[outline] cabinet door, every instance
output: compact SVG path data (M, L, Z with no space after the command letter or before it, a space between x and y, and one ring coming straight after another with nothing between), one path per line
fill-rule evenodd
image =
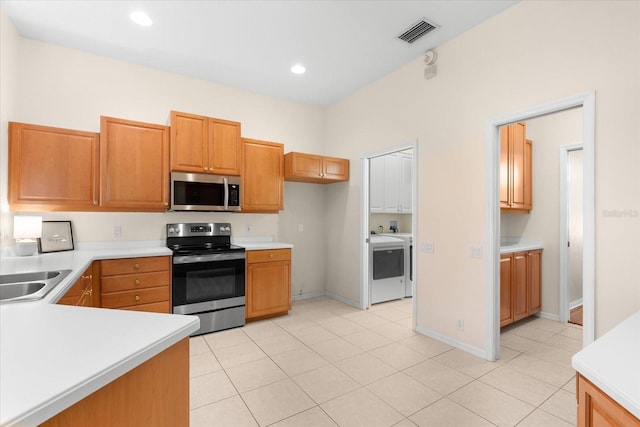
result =
M510 180L511 172L509 142L509 126L504 126L500 128L500 208L510 208L510 186L511 188Z
M101 117L101 163L103 206L107 210L138 211L166 211L168 204L169 160L169 127L165 126L106 117Z
M243 139L243 160L244 164L241 189L242 205L242 210L248 212L277 212L283 208L284 162L284 144L248 139Z
M323 157L322 160L323 179L330 181L345 181L349 180L349 160L347 159L330 157Z
M400 159L394 155L388 155L384 157L385 170L384 177L384 212L389 213L399 213L400 196L398 192L398 184L400 177Z
M64 296L58 301L58 304L91 307L98 307L99 303L94 302L95 298L93 286L93 267L89 266L83 273L80 278L76 281L72 287L68 289Z
M412 213L412 158L408 156L400 154L399 157L399 185L398 192L400 196L399 201L400 208L400 213Z
M578 427L640 427L640 420L633 415L600 389L581 375L577 375L578 422L577 423Z
M285 313L290 309L290 261L279 261L275 262L271 262L251 264L247 264L247 318L257 318L274 314Z
M171 111L171 171L194 172L202 173L207 171L208 165L208 118L203 116L173 111Z
M286 173L292 176L299 180L304 180L307 182L322 182L323 164L322 157L318 155L294 152L289 154L289 162L288 162L290 171Z
M528 262L527 266L528 270L528 290L529 294L528 303L528 314L533 314L541 311L541 293L542 251L537 250L528 252Z
M369 172L370 182L369 186L370 188L370 212L375 213L380 213L384 212L384 183L385 179L384 174L384 156L381 156L370 159L370 174Z
M513 322L512 299L512 255L503 255L500 259L500 326L504 326Z
M514 322L528 316L528 264L528 257L527 253L515 253L513 256L512 289L513 295L513 312Z
M210 118L208 122L208 157L209 171L216 174L233 175L240 175L241 169L241 157L242 153L241 144L241 123Z
M528 170L526 151L525 147L526 143L525 138L525 126L522 122L509 126L509 134L511 154L510 154L512 165L510 176L511 186L511 207L521 209L525 207L526 193L527 195L525 174Z
M99 203L99 134L58 128L11 122L9 126L9 175L9 201L12 210L36 210L47 211L64 210L68 211L75 210L82 211L93 210Z

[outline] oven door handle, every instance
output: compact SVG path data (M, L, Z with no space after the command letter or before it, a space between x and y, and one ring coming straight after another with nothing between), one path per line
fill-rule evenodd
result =
M227 210L228 210L229 190L228 182L228 178L226 177L223 178L224 186L224 209Z
M246 257L245 252L238 252L234 253L214 254L198 255L173 256L173 264L186 264L199 263L219 261L234 260L244 260Z

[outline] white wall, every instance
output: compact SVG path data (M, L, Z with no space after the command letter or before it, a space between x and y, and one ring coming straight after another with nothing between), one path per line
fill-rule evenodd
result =
M322 109L295 103L89 54L19 37L4 13L0 13L2 17L2 37L0 41L2 86L2 137L1 144L2 162L1 184L3 213L2 246L11 246L11 214L7 213L6 161L7 149L7 121L16 121L99 132L100 114L148 122L167 124L172 109L242 122L242 136L285 143L285 151L323 152L324 113ZM292 290L293 294L325 292L324 266L325 246L324 185L285 183L285 210L277 214L174 213L43 213L44 220L67 219L73 221L75 241L79 243L124 240L165 240L165 224L172 222L214 221L231 222L234 236L271 236L276 240L293 243ZM122 237L118 240L112 236L112 227L116 225L122 226ZM298 231L301 223L304 231Z
M637 283L637 243L640 239L640 216L615 217L603 215L603 211L614 209L636 212L640 209L640 121L640 3L624 1L523 1L438 48L438 76L430 81L423 78L424 62L419 58L327 109L326 149L336 155L348 157L355 163L364 153L417 138L419 142L419 201L418 240L435 242L434 254L418 252L417 314L418 326L476 349L485 349L485 261L469 258L468 246L485 242L484 177L485 128L487 120L591 90L596 90L596 337L602 334L640 308L640 287ZM358 271L352 262L360 247L358 229L360 214L359 210L360 170L354 168L348 189L335 190L334 197L341 199L345 212L328 210L327 221L344 222L345 232L327 261L328 289L346 298L358 300ZM456 331L456 319L465 319L465 331Z

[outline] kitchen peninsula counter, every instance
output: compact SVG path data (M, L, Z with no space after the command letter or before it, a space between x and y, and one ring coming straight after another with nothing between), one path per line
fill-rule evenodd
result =
M71 273L41 300L0 304L0 425L36 426L142 364L187 337L199 327L198 317L108 309L79 307L54 304L81 275L84 270L95 260L119 258L170 255L170 251L160 244L112 248L96 247L74 251L36 255L32 257L1 257L0 262L0 274L7 274L50 270L71 269Z
M573 356L572 365L575 370L636 418L640 420L640 370L638 366L640 359L640 312L637 312Z

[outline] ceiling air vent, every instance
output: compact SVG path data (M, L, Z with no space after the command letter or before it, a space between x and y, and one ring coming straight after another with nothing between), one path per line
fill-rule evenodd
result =
M410 44L417 40L426 34L433 30L437 28L437 26L428 22L424 19L415 24L410 28L405 31L405 32L398 36L398 38Z

